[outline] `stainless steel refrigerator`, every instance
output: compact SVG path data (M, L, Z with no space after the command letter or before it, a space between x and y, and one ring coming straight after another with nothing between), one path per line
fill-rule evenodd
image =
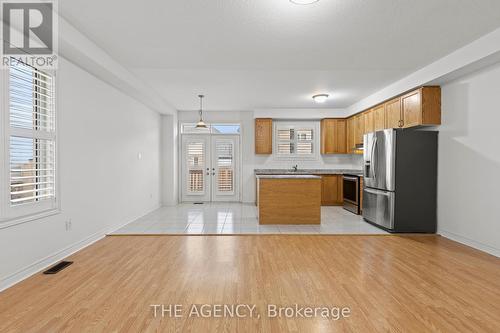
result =
M362 213L365 220L390 232L413 232L432 233L436 232L437 188L437 158L438 132L407 129L389 129L364 135L364 180Z

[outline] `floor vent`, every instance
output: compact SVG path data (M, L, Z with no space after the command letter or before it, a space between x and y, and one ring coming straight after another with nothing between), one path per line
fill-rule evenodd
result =
M194 205L201 205L204 203L202 202L194 202Z
M72 264L74 262L68 261L63 261L53 266L47 270L42 273L44 274L55 274Z

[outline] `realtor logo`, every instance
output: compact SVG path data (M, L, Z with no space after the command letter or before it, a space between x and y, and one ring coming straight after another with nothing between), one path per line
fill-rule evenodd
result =
M3 0L1 4L2 30L2 66L13 66L20 62L38 68L55 69L57 62L57 15L54 1L40 0L23 1L17 0Z

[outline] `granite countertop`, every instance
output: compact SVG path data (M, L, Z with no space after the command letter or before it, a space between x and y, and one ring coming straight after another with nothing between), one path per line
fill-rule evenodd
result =
M339 174L345 174L358 175L362 175L362 170L358 169L299 169L295 171L291 169L254 169L255 175L316 175Z
M257 178L262 179L319 179L322 177L313 175L305 174L285 174L287 175L281 174L277 174L271 175L267 174L259 174L258 173Z

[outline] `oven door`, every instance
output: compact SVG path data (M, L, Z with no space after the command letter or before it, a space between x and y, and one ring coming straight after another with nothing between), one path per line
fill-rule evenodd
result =
M358 205L359 201L359 181L358 177L344 176L343 179L343 200L355 205Z
M350 176L343 176L343 208L355 214L360 215L360 207L359 202L360 198L359 185L359 178Z

